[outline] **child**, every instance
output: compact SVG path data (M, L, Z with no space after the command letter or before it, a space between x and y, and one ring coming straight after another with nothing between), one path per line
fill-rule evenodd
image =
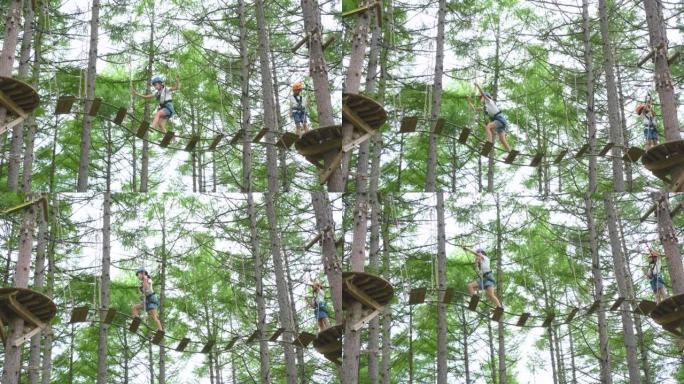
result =
M505 134L508 123L501 111L494 102L490 93L484 92L478 83L474 83L480 93L480 99L484 106L485 113L490 120L485 127L486 128L487 138L488 142L493 143L493 130L495 130L499 139L507 152L510 153L511 149L507 142Z
M646 275L650 280L651 287L654 293L656 299L656 303L660 303L662 301L666 298L666 294L664 286L664 282L661 271L661 260L659 255L656 251L649 247L649 265L646 271Z
M658 144L658 135L655 118L653 114L652 107L649 101L644 104L641 103L637 105L636 111L637 115L641 116L644 123L644 137L646 141L645 149L648 150Z
M296 133L300 139L308 130L306 116L306 108L307 102L305 98L301 93L304 85L300 82L295 82L292 86L293 93L290 97L290 115L294 120L296 127Z
M495 279L493 277L490 267L490 261L485 252L481 248L474 251L464 246L465 250L475 254L475 259L476 267L478 274L478 280L469 283L467 287L471 296L476 295L476 290L486 290L487 294L497 307L503 307L494 292L494 287L496 283Z
M180 80L179 76L176 76L176 83L174 87L165 87L163 79L159 76L155 76L150 80L156 91L156 93L143 95L136 92L135 89L131 88L132 95L140 97L144 99L149 99L156 98L158 105L154 118L151 124L151 128L154 129L159 125L160 129L163 133L166 133L166 123L175 113L172 101L172 92L180 91Z
M327 309L323 287L319 280L315 280L312 285L313 295L313 299L311 304L314 309L314 312L318 323L319 333L325 330L330 327L329 323Z
M133 304L132 311L134 317L139 317L139 312L144 307L146 312L150 315L155 322L158 330L163 332L163 328L157 315L157 309L159 305L159 301L157 296L152 289L152 281L147 271L141 267L136 272L136 277L142 282L138 288L141 295L142 302L134 305Z

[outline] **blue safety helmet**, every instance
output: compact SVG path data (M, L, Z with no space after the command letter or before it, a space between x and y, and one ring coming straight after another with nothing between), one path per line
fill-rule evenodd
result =
M476 253L481 254L486 256L486 252L483 249L479 248L476 251Z
M157 83L162 83L164 82L161 76L154 76L151 80L151 84L153 85Z
M138 268L136 271L136 275L140 273L145 273L145 274L147 273L145 269L142 267Z

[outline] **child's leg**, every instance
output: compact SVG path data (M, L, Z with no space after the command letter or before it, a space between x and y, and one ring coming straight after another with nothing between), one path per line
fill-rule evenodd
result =
M330 327L329 320L327 317L323 319L323 330L324 330Z
M138 303L139 304L134 304L132 307L132 313L133 317L137 317L139 316L139 312L142 308L142 304Z
M470 295L472 296L476 294L476 290L475 288L477 284L477 282L472 282L468 283L467 287Z
M163 133L167 133L166 126L166 124L168 120L165 116L163 117L161 117L159 121L160 123L160 129Z
M487 123L486 127L487 141L491 143L493 143L493 135L494 123L492 122L488 123Z
M507 152L511 152L511 149L508 143L507 142L505 135L505 131L500 131L502 132L498 132L498 136L500 141L503 145L506 151Z
M501 304L499 300L494 293L494 289L491 285L490 287L487 287L486 291L491 300L495 303L496 307L501 307Z
M156 129L156 128L159 123L159 122L161 115L161 111L159 110L158 109L155 113L151 126L152 129Z
M159 319L157 315L157 313L156 309L151 309L148 313L153 319L157 326L158 330L162 331L163 329Z

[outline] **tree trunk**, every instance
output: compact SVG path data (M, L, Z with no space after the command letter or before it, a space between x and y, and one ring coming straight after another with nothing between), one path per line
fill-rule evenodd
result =
M442 191L436 193L437 204L436 208L437 214L437 261L436 259L438 296L437 313L438 317L437 330L437 384L447 384L448 367L447 360L448 356L447 341L447 318L446 307L442 299L446 290L446 246L444 208L444 199Z
M380 372L382 377L382 384L389 384L391 380L390 368L391 366L391 338L392 312L391 303L384 308L382 319L382 363ZM381 233L383 246L383 270L385 274L385 278L389 280L390 268L390 247L391 247L389 230L390 210L389 204L385 204L383 208L383 216L382 229ZM387 6L391 9L391 5Z
M46 248L48 244L48 233L47 222L43 219L41 215L38 215L39 222L37 239L36 256L34 282L34 290L42 292L44 287L45 277ZM43 332L40 332L32 337L30 343L30 354L28 368L28 378L29 384L38 384L40 380L40 375L41 369L40 365L41 349L41 339Z
M159 297L158 318L163 328L165 329L165 303L167 274L166 269L168 257L167 244L167 232L166 207L162 204L161 213L161 266L159 276ZM166 350L164 341L163 339L159 347L159 363L158 384L165 384L166 380Z
M20 245L19 253L14 278L14 286L20 288L28 288L29 270L31 262L31 255L33 243L33 236L35 221L35 203L25 209L21 228ZM19 380L21 364L21 355L23 344L18 347L11 346L11 343L23 334L24 328L24 320L21 318L14 318L9 321L9 330L7 340L5 344L5 358L1 382L4 384L18 384ZM26 198L32 199L30 195Z
M249 68L249 58L247 25L247 17L244 0L239 0L238 7L239 23L240 55L241 65L240 69L241 89L241 94L240 98L241 104L241 127L244 139L242 145L242 185L241 192L245 193L251 191L252 185L252 151L251 142L250 111L249 78L250 73Z
M498 86L500 74L500 20L497 20L495 39L494 74L492 88L492 94L495 101L498 101ZM488 157L487 186L487 192L494 192L494 171L495 167L494 156L494 151L492 150ZM488 123L485 119L484 126Z
M617 50L614 50L615 62L615 70L617 81L618 103L618 113L621 132L627 132L627 120L626 122L623 88L622 72L620 67L619 56ZM627 191L631 192L633 191L632 162L626 161L624 164L625 182ZM624 148L629 148L630 144L628 138L624 138Z
M48 246L47 253L48 263L46 295L52 297L54 291L55 253L56 242L55 240L58 228L55 218L58 212L58 205L57 194L52 193L52 202L50 207L51 211L50 217L52 218L50 225ZM49 323L43 332L45 336L42 366L42 384L50 384L51 380L52 362L52 347L53 335L51 326Z
M606 87L608 103L608 111L610 134L610 141L615 144L611 150L612 159L613 189L616 193L625 191L622 154L624 144L623 133L620 125L618 99L615 75L614 71L615 63L610 33L609 13L607 7L606 0L599 0L600 27L604 60L604 69L606 81Z
M305 32L309 37L308 43L309 57L309 73L313 83L314 93L318 115L319 125L322 127L334 125L333 113L329 87L328 72L322 45L322 34L320 10L317 0L301 0L304 17Z
M429 136L427 167L425 192L435 192L436 184L437 148L437 136L435 132L436 125L441 111L442 83L444 64L444 44L445 36L444 36L446 8L446 0L439 0L436 45L436 53L434 75L434 80L432 92L433 94L431 110L431 130Z
M155 56L155 39L156 23L153 21L156 15L155 10L156 4L156 0L151 3L152 8L147 11L150 12L150 28L148 60L146 71L146 89L150 89L152 73ZM141 163L140 178L140 187L139 192L148 192L149 166L149 142L146 140L149 135L149 129L145 134L144 139L142 141ZM150 121L150 103L145 100L143 112L143 121Z
M322 234L321 241L322 257L322 261L331 291L332 302L335 314L335 319L341 319L342 313L342 275L341 266L337 256L337 250L335 244L335 227L333 219L328 196L326 192L311 192L311 199L315 214L318 232Z
M88 190L88 185L91 139L93 116L90 116L87 112L90 108L95 97L95 91L97 71L96 68L97 59L100 0L93 0L92 5L90 28L90 37L88 63L85 85L85 101L83 123L81 134L80 152L77 189L78 192L84 192Z
M503 231L501 225L501 211L499 195L496 194L496 225L497 239L496 237L497 259L496 270L498 286L497 293L499 299L502 304L504 300L503 293L503 287L502 244ZM505 331L503 321L498 321L498 366L499 384L507 384L506 350L505 345Z
M98 348L97 373L97 384L106 384L108 381L108 365L107 361L108 355L108 331L109 325L104 323L104 317L109 308L110 298L110 293L109 289L110 281L110 265L111 261L110 256L111 220L111 194L109 190L110 176L109 168L111 159L107 158L107 190L103 197L102 258L102 272L100 286L100 302L101 300Z
M496 356L494 350L494 340L491 322L487 320L488 340L487 338L489 349L489 356L490 360L489 365L490 369L491 381L489 381L493 384L497 384Z
M671 278L673 295L684 294L684 268L682 261L675 229L672 222L668 200L668 194L661 192L652 192L652 197L657 206L656 214L658 221L658 225L659 237L665 253L667 260L668 271Z
M592 257L592 273L594 284L594 300L603 302L603 283L601 273L600 256L599 254L597 232L593 215L593 202L591 199L591 194L587 193L585 196L585 201L587 224L589 235L590 250ZM601 384L612 384L611 369L611 361L608 340L607 324L604 311L597 311L599 339L599 348L600 350L599 359L601 378Z

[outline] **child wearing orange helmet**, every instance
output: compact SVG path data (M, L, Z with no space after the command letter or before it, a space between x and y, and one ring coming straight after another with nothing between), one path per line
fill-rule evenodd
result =
M294 120L296 128L296 133L300 138L308 131L306 115L306 110L307 102L304 96L301 92L303 88L303 84L300 82L295 82L292 86L292 94L290 97L290 115Z
M652 248L648 247L649 255L649 264L646 270L646 277L650 279L650 284L655 296L656 303L659 303L665 299L667 295L665 289L663 277L661 270L661 259L659 254Z
M645 103L638 103L636 110L636 114L641 117L644 123L644 137L646 141L646 150L650 149L658 144L658 135L656 123L655 119L650 102Z
M316 317L319 330L321 332L329 328L328 311L325 299L325 294L323 288L323 286L320 281L316 280L312 283L312 289L313 297L311 305L314 310L315 316Z

